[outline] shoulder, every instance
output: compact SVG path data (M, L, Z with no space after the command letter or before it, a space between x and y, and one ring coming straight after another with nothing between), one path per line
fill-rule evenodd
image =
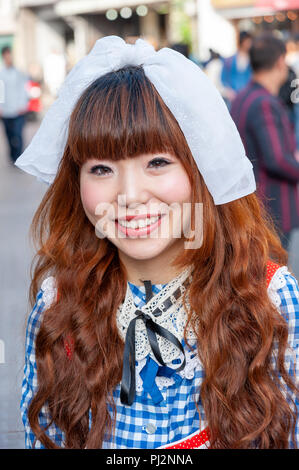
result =
M36 296L35 304L32 309L29 315L27 323L27 333L26 331L27 340L32 340L36 335L40 327L42 319L42 314L52 303L55 300L57 293L55 278L53 276L49 276L43 281L39 290Z
M232 56L227 57L223 59L223 64L227 66L233 65L232 64L235 60L236 62L236 55L232 55Z
M239 107L243 113L247 116L253 111L255 111L262 106L263 101L268 101L271 97L263 88L257 87L253 81L249 81L247 85L238 92L233 102L233 106Z
M281 113L281 106L279 100L274 96L268 93L263 90L257 90L251 89L251 103L250 107L252 111L261 113L263 115L269 112L274 113Z
M275 273L272 278L268 287L268 291L270 298L288 324L289 332L289 344L291 344L298 348L299 336L299 290L298 281L294 275L287 266L281 266Z
M45 278L41 285L42 297L44 303L46 308L49 308L56 298L57 294L57 290L56 281L54 276L50 276L46 278Z

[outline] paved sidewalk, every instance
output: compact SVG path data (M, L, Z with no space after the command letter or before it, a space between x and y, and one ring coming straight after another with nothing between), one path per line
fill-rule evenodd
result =
M2 143L6 143L3 133L2 123L0 123L0 261L1 268L0 273L0 337L5 343L5 363L0 365L0 448L24 448L24 431L20 416L19 405L21 393L21 384L23 372L25 323L28 311L29 267L33 254L33 250L29 244L28 231L33 215L39 204L46 189L46 185L37 182L35 178L26 174L14 166L10 166L7 157L7 147ZM37 123L29 123L25 130L25 143L29 142L38 125Z

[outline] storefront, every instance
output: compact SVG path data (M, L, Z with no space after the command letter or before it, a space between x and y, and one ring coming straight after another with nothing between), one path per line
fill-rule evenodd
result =
M292 35L299 34L299 0L211 0L213 7L219 14L233 23L237 30L248 30L255 32L270 30L275 30L280 31L282 36L286 38Z
M61 0L56 3L55 8L56 14L62 18L65 18L72 26L80 44L78 56L80 57L89 51L96 39L102 36L109 35L117 35L125 38L128 42L135 41L138 36L144 36L156 46L166 41L167 31L167 16L169 4L169 0L107 0L103 1L93 0Z
M8 46L13 47L13 42L16 25L14 17L13 10L12 6L6 2L5 3L0 1L0 52L4 46ZM0 56L0 65L1 67L2 60L1 53Z

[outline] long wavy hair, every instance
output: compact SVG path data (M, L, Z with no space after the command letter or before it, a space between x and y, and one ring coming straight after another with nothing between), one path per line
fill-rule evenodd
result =
M44 405L49 407L52 420L65 434L65 448L102 448L103 440L113 437L116 412L112 389L121 381L124 344L117 330L116 311L125 298L127 282L126 270L119 258L117 248L107 239L99 239L81 204L79 177L81 165L90 158L119 160L144 154L168 151L179 158L189 177L192 189L192 202L203 202L204 238L201 248L183 250L172 265L184 268L194 264L193 278L187 290L190 309L185 308L188 318L186 328L192 325L197 337L198 354L206 373L200 387L200 394L211 435L210 448L287 448L290 432L294 441L296 413L282 392L280 376L292 392L298 392L292 378L285 369L284 360L288 336L288 324L269 300L266 282L266 268L269 258L284 266L287 262L287 254L283 249L272 221L261 202L252 194L229 203L216 206L195 163L185 138L176 120L141 67L130 66L107 74L94 81L82 94L71 115L67 143L54 181L45 194L34 216L30 230L36 251L31 267L30 303L33 307L42 280L49 275L54 275L59 291L59 299L43 312L41 326L36 338L36 356L38 388L29 406L28 417L33 432L46 448L59 448L39 425L38 415ZM63 342L69 334L74 342L72 359L67 357ZM279 347L274 367L271 361L274 343ZM93 417L89 429L89 409Z

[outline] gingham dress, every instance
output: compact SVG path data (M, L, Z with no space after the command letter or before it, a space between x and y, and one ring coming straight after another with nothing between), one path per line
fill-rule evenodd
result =
M120 401L120 383L115 387L113 394L117 410L115 434L115 440L104 441L102 448L115 448L119 449L134 448L152 449L179 441L207 427L204 410L200 400L200 385L204 376L204 371L201 365L196 365L193 378L184 378L177 376L173 385L162 388L163 401L155 405L151 397L148 393L137 391L134 402L131 406L123 405ZM24 375L22 384L21 413L25 429L25 448L32 448L35 437L30 427L27 414L29 404L37 388L37 380L35 356L35 338L40 326L42 314L45 307L43 299L43 291L41 288L37 295L36 302L28 318L26 333L26 345ZM288 372L292 374L295 359L297 358L295 372L299 381L299 290L297 280L287 271L281 269L280 276L281 289L278 282L272 284L272 294L280 304L279 310L289 324L289 348L286 353L285 362ZM45 433L59 446L64 446L64 434L53 422ZM142 307L145 303L145 286L136 286L129 282L133 294L136 307ZM46 404L40 412L39 419L41 426L47 426L50 421L50 417ZM158 293L165 285L152 285L154 295ZM296 431L296 444L299 449L299 424L297 420ZM35 448L44 448L40 441L36 441ZM289 442L289 448L295 448L290 435ZM188 347L182 342L186 352ZM298 410L299 404L294 398L296 404ZM108 407L110 412L112 417L112 408ZM89 417L91 426L91 411Z

